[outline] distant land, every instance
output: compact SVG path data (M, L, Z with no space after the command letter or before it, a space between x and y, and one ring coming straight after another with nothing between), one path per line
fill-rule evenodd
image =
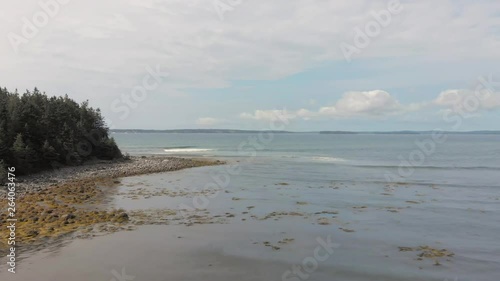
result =
M261 130L242 130L222 129L185 129L163 130L158 130L136 129L114 129L110 132L117 133L258 133L263 131ZM282 133L294 133L296 132L284 131L267 131L265 132Z
M163 130L134 129L112 129L111 132L114 133L215 133L213 134L222 133L228 134L231 133L244 133L253 134L258 133L264 130L244 130L222 129L185 129ZM282 131L275 131L269 130L264 132L270 132L280 134L294 134L305 133L328 134L340 134L338 135L347 134L382 134L380 135L389 134L408 135L417 134L430 134L435 131L411 131L407 130L401 131L332 131L318 131L304 132ZM442 133L451 134L472 134L477 135L486 134L490 135L495 134L500 134L500 131L486 130L479 131L441 131Z
M378 131L370 132L361 132L339 131L321 131L318 133L323 134L397 134L401 135L410 134L431 134L437 131L392 131L382 132ZM500 131L439 131L446 134L500 134Z

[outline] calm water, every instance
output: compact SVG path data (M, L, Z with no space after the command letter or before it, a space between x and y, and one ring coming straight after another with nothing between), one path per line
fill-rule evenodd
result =
M398 177L402 176L404 181L415 183L430 184L434 183L454 185L458 187L487 187L496 188L500 186L500 135L447 135L445 142L426 145L427 151L423 151L416 143L429 142L433 138L428 135L331 135L309 134L276 134L271 138L262 141L257 134L113 134L122 150L133 155L151 154L197 156L238 157L248 161L260 162L264 170L260 171L258 166L254 167L257 173L266 172L277 172L264 168L269 165L279 167L283 177L301 179L306 181L318 179L320 177L355 181L382 182L387 181L387 175Z

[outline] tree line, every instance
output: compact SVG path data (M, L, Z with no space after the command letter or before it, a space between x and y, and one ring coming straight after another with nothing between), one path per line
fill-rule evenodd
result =
M24 175L44 170L57 168L69 165L78 165L88 160L95 159L105 159L109 160L122 157L122 153L116 144L114 139L109 137L109 131L99 109L91 108L87 100L80 104L71 99L67 95L63 97L48 96L36 88L32 91L27 91L21 95L16 91L10 92L5 88L0 88L0 183L5 181L7 172L6 168L12 166L16 167L16 175Z

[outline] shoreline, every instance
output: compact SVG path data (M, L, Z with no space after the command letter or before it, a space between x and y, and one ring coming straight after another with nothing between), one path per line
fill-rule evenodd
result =
M16 190L18 198L22 197L28 192L39 192L48 188L73 181L95 178L110 178L112 179L133 176L175 171L189 168L224 164L224 162L216 159L194 158L189 158L169 156L163 156L150 155L146 156L131 156L129 160L96 160L87 162L79 166L68 166L60 169L43 171L32 175L20 176L16 178ZM0 196L5 196L5 189L0 189Z
M80 166L66 167L56 170L47 171L17 178L16 187L17 191L16 198L16 247L22 248L29 247L43 247L48 240L66 237L71 233L80 232L79 236L94 236L96 232L101 233L108 233L123 230L132 230L131 226L126 227L129 222L129 214L123 210L110 210L106 208L106 200L113 191L113 187L120 183L119 178L175 171L197 167L219 165L226 163L215 159L185 158L166 156L135 156L127 160L97 161L90 162ZM6 251L8 247L6 239L0 241L0 254ZM1 224L7 223L7 212L1 212L0 219ZM9 236L9 229L3 227L0 231L0 236L5 237ZM6 199L6 193L3 188L0 193L2 198Z

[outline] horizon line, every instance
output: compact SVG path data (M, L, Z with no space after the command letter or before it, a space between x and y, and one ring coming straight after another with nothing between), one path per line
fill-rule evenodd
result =
M324 130L302 131L275 130L269 130L247 129L110 129L111 132L129 132L133 131L138 132L145 132L143 131L152 132L193 132L212 131L210 132L220 131L231 132L229 131L238 132L266 132L289 133L336 133L340 134L345 133L356 133L360 134L381 133L428 133L432 132L455 133L500 133L500 130L477 130L461 131L433 130L402 130L380 131L357 131L335 130Z

